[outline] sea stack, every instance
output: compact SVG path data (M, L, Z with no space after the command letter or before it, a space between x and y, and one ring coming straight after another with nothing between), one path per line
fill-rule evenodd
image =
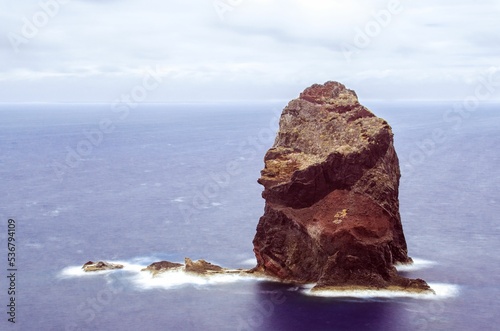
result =
M336 290L359 288L382 289L401 289L411 291L431 291L424 280L404 278L397 273L395 264L408 264L413 262L407 253L407 247L400 218L398 194L400 174L399 163L393 144L393 133L388 123L375 115L359 103L356 93L337 82L328 82L323 85L316 84L308 88L296 99L291 101L282 112L278 134L274 144L265 155L265 165L258 182L264 186L265 211L259 222L253 243L257 262L255 271L287 281L298 283L316 283L315 290L331 289Z

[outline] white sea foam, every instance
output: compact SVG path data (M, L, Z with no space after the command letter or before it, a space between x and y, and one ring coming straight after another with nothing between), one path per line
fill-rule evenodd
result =
M264 280L260 278L251 275L229 274L198 275L186 272L182 269L175 269L163 272L154 276L149 271L142 271L146 266L138 263L145 262L152 259L148 258L135 258L132 263L124 261L108 261L111 263L124 265L123 269L108 270L91 272L85 272L81 266L70 266L63 269L57 276L62 279L71 278L100 276L118 272L122 272L121 278L125 281L129 281L137 288L143 290L147 290L156 288L169 289L177 287L190 285L195 286L203 286L238 282L243 281L251 281Z
M166 271L155 276L153 276L148 272L137 273L134 277L130 278L135 286L140 289L147 290L158 288L165 289L170 289L178 287L191 285L192 286L204 286L211 285L233 283L243 281L259 280L258 278L250 276L245 276L237 274L225 274L203 275L190 274L181 269L180 269Z
M145 267L137 264L129 263L121 261L109 261L110 263L117 264L121 264L125 267L122 269L108 270L89 272L85 272L81 266L70 266L63 269L58 275L59 278L70 278L85 277L89 277L107 274L121 270L131 272L138 272Z
M71 266L63 269L58 275L59 278L69 278L80 277L85 276L86 273L83 270L81 266Z
M85 272L82 268L82 266L71 266L63 269L58 275L58 277L63 279L66 278L71 278L88 277L92 277L100 275L108 274L117 270L107 270L91 272Z
M244 260L240 262L242 266L243 265L250 266L254 266L258 263L257 262L255 258L251 258Z
M429 285L436 293L414 293L406 291L382 290L357 290L335 291L316 291L312 292L310 288L304 288L303 293L312 296L342 298L358 298L362 299L375 298L409 298L433 300L439 300L458 296L460 291L458 285L438 283L429 283Z
M431 261L417 258L413 258L413 264L399 264L395 265L396 269L399 271L404 272L408 272L420 270L430 268L436 264L436 262Z
M226 284L247 281L263 281L261 280L273 281L269 278L257 277L252 275L230 274L199 275L185 272L182 268L170 270L153 276L150 272L145 271L141 271L154 260L158 260L153 257L140 257L127 261L108 261L111 263L124 265L123 269L92 272L85 272L81 266L70 266L63 269L57 276L62 279L85 277L93 277L103 275L108 279L110 274L120 272L120 278L122 281L129 282L137 289L141 290L164 289L171 289L186 286L202 287L221 284ZM459 296L460 291L459 286L451 284L437 283L428 283L435 293L414 293L406 291L382 290L357 290L335 291L311 291L315 284L310 284L299 287L291 288L291 292L297 290L304 294L311 296L341 298L355 298L359 299L382 298L390 299L393 298L410 298L436 300ZM404 266L404 271L416 270L429 267L436 263L420 259L414 259L414 264L410 266ZM244 265L255 265L256 261L254 257L240 262Z

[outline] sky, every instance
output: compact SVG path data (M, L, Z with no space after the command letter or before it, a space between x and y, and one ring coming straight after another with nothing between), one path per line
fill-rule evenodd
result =
M129 97L140 102L203 102L288 100L295 97L305 88L313 84L335 80L356 91L360 99L461 100L478 94L478 87L482 84L486 93L479 94L481 100L500 100L500 1L397 0L63 0L0 0L0 102L114 102L120 98Z

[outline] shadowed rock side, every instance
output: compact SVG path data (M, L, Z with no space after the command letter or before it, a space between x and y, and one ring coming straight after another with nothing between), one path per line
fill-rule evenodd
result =
M355 92L336 82L328 82L323 85L314 85L303 92L299 98L291 101L281 114L280 127L274 145L265 155L265 165L258 182L264 186L265 212L259 222L253 243L258 265L254 270L288 281L317 283L316 288L395 288L422 291L431 289L423 280L411 280L398 275L393 264L413 262L408 256L399 211L398 191L400 174L398 159L393 144L393 134L387 122L377 117L358 102Z

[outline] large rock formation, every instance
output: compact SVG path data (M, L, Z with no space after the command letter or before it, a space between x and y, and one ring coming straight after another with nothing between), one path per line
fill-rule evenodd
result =
M299 98L291 101L281 115L279 131L273 147L265 154L265 167L258 182L264 186L265 212L259 222L253 244L258 264L255 270L288 281L303 283L317 283L316 288L395 288L421 291L430 289L423 280L411 280L398 275L394 265L398 263L411 263L407 250L399 213L398 190L400 174L398 159L393 144L393 135L390 127L386 121L377 117L358 102L355 92L336 82L328 82L323 85L314 85L303 92Z

